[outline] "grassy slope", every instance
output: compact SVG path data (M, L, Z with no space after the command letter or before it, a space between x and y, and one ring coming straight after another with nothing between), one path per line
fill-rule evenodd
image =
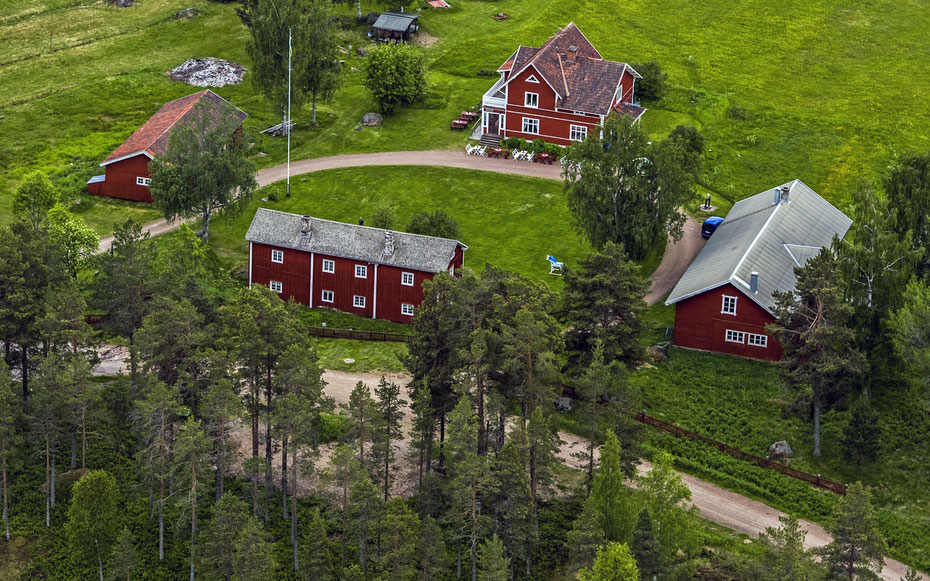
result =
M930 51L924 32L930 25L930 14L915 0L904 2L876 1L854 6L835 0L770 2L766 0L711 1L685 6L671 0L615 2L531 0L490 4L474 0L459 0L451 10L423 12L424 32L440 39L429 51L432 92L426 104L388 118L383 129L353 131L362 113L374 108L360 84L360 58L348 57L345 83L333 101L321 108L321 127L308 130L306 110L297 118L301 128L293 143L296 158L344 152L460 146L465 137L447 130L447 121L463 108L475 106L493 79L479 76L480 69L494 69L518 44L537 45L568 21L575 20L606 56L632 62L657 59L669 74L673 91L644 117L644 126L658 136L678 123L696 123L709 139L707 186L733 200L797 176L832 199L841 201L857 179L878 177L899 152L927 147L930 115L923 103L930 77L918 74ZM244 52L246 34L229 6L198 0L140 0L133 9L119 10L100 0L83 7L77 0L46 0L36 3L4 3L0 8L0 103L0 152L0 221L9 213L9 193L27 169L68 169L76 156L90 162L79 166L68 190L76 195L96 163L166 101L194 90L168 80L163 72L190 57L218 56L249 64ZM247 83L217 91L252 114L246 129L254 134L278 119ZM82 205L90 222L103 232L114 218L133 213L145 219L156 216L150 209L96 200ZM283 159L283 142L259 138L257 148L270 154L259 162L266 166ZM204 15L189 21L170 20L175 10L194 5ZM343 44L366 42L362 30L341 31ZM510 20L495 22L489 15L505 8Z
M570 225L569 216L561 195L561 185L555 181L495 174L477 171L396 166L351 168L314 173L292 179L292 196L288 200L279 190L277 202L256 202L265 207L353 223L360 216L368 218L379 204L385 203L394 207L397 228L403 229L413 214L426 210L443 209L457 220L461 231L461 239L470 247L466 253L466 264L481 270L486 262L520 272L537 280L557 284L561 279L549 275L545 254L551 254L572 265L587 252L589 247ZM237 264L248 263L248 247L243 238L255 211L251 207L234 219L216 221L210 238L219 255ZM271 190L265 189L259 194L265 196Z

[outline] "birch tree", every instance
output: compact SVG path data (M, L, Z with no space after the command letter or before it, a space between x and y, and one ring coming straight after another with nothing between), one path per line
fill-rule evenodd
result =
M102 470L87 472L73 487L71 503L68 510L68 520L65 529L72 552L82 560L96 565L100 581L104 581L104 560L110 556L111 548L117 540L119 528L118 508L117 504L119 491L114 477Z

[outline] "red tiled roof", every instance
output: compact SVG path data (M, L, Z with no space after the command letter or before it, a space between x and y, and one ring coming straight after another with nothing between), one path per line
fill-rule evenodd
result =
M172 129L180 122L186 120L196 104L202 101L209 101L211 109L217 109L228 102L209 90L206 90L168 102L104 160L100 165L106 165L120 159L138 154L147 154L151 157L165 153ZM240 124L249 116L237 108L231 107Z
M639 119L645 112L646 108L629 103L618 103L612 110L622 115L629 115L634 121Z
M524 67L533 66L559 95L558 108L601 114L609 112L614 99L614 93L625 70L629 70L635 77L640 77L629 65L621 62L605 60L573 22L538 48L520 47L513 59L511 80Z

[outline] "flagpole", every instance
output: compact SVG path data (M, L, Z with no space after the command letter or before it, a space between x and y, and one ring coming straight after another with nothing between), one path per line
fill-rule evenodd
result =
M286 197L290 197L290 157L291 135L291 67L292 45L291 30L289 27L288 46L289 44L288 61L288 90L287 113L286 129L287 135L287 170L286 193Z

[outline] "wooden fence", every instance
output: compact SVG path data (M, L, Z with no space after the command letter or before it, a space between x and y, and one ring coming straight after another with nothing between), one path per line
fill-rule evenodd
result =
M813 485L830 491L840 495L846 495L847 485L824 479L817 475L812 475L792 468L783 464L761 457L753 455L733 447L658 419L641 412L634 416L636 420L678 437L681 437L701 442L739 459L779 472L787 476L807 482Z
M396 333L389 333L321 327L312 327L308 327L308 332L311 336L320 337L333 338L352 339L374 341L380 341L403 342L407 340L408 335Z

